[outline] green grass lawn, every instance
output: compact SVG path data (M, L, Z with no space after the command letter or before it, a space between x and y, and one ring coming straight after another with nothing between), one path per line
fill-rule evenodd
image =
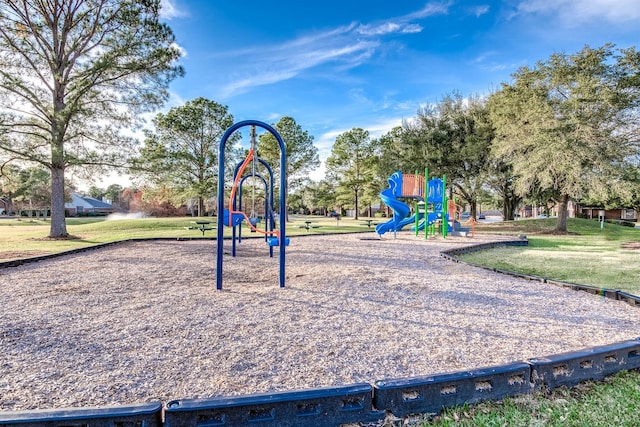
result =
M106 220L103 216L91 218L67 218L67 231L74 238L57 240L47 238L50 226L49 221L24 218L20 219L0 219L0 260L20 258L58 252L103 243L133 238L203 238L200 230L188 230L184 228L193 225L190 221L201 220L210 220L215 227L218 218L212 217L195 218L189 217ZM364 220L355 220L351 218L336 219L319 216L301 216L291 215L286 227L287 235L322 234L341 232L373 232L373 228L368 228ZM253 233L244 223L241 235L248 237L257 237L260 233ZM210 238L218 236L216 230L208 230L203 237ZM225 227L225 236L231 236L231 228ZM264 222L256 227L264 231Z
M561 387L549 394L539 393L506 399L500 403L491 402L481 403L471 407L467 406L448 409L430 422L422 424L425 426L495 426L524 427L535 426L558 427L589 427L636 426L640 425L640 373L623 371L598 383L585 382L572 389Z
M554 219L547 220L523 220L502 224L490 224L480 227L481 232L495 232L525 234L529 240L529 247L506 247L472 253L461 256L463 260L477 264L575 283L622 290L640 295L640 229L608 224L602 229L597 221L570 218L568 226L570 235L557 235L544 233L554 227Z

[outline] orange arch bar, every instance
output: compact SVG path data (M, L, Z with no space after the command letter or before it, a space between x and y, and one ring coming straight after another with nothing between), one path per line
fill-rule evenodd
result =
M250 149L247 157L242 164L235 178L232 189L229 202L229 210L232 214L233 202L235 195L236 191L239 185L239 181L241 180L243 173L246 167L253 158L254 156L254 150ZM232 215L229 215L229 226L232 226Z

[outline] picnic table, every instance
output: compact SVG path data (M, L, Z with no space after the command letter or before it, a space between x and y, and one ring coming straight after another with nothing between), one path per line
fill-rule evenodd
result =
M313 226L311 225L312 223L312 221L304 221L305 223L305 225L300 225L299 228L303 228L307 230L308 231L313 228L317 228L321 227L317 225Z
M372 222L375 220L369 219L367 219L362 221L365 221L365 224L361 224L364 225L366 224L369 229L372 225L377 225L377 223Z
M185 229L190 230L200 230L203 236L205 235L205 231L217 229L216 228L215 226L211 226L212 222L210 221L202 220L198 220L196 221L190 221L193 225L185 227Z

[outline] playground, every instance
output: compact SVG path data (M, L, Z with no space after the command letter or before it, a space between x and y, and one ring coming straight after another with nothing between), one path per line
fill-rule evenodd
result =
M640 311L623 302L449 262L438 255L441 250L500 239L494 236L417 239L411 231L398 232L396 238L378 239L374 232L362 234L293 237L287 249L286 288L279 288L279 258L271 256L263 238L245 239L237 246L237 257L230 257L231 242L225 241L224 288L216 291L216 242L207 240L129 242L7 269L0 275L1 330L0 411L93 406L296 390L473 369L636 338Z

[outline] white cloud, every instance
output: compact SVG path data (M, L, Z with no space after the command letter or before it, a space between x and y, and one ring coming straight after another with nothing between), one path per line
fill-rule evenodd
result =
M477 17L479 17L489 12L490 8L490 6L488 5L481 5L476 7L471 10L473 14Z
M451 3L437 3L433 2L427 4L420 10L398 17L389 19L379 23L367 24L360 25L356 31L360 34L370 36L390 34L394 33L405 34L409 34L422 32L423 28L420 24L410 22L422 19L435 15L446 14Z
M421 9L417 11L404 16L403 18L407 20L422 19L430 16L442 14L447 14L452 2L448 1L449 2L432 2L428 3Z
M402 125L403 117L394 117L392 118L384 118L376 122L370 124L366 127L364 129L368 130L372 138L378 138L392 130L394 128Z
M247 55L246 50L243 56L251 58L256 67L245 72L245 76L234 81L225 86L222 90L221 97L225 98L234 94L241 93L253 87L275 83L292 78L306 70L331 62L344 66L353 67L358 65L369 57L377 46L378 42L364 41L354 41L350 44L341 43L337 40L329 40L324 43L319 43L309 38L307 43L302 43L298 40L285 46L277 46L273 48L260 48Z
M175 18L187 16L186 11L179 9L176 5L176 0L161 0L160 5L161 3L160 15L161 19L168 20Z
M518 13L527 13L558 16L563 22L569 26L577 26L593 20L603 20L613 23L619 23L628 22L640 19L640 6L637 0L557 0L553 1L543 0L524 0L519 3L518 8Z
M386 22L378 25L361 25L357 30L358 33L363 35L370 36L383 35L395 33L408 34L421 32L424 28L418 24L410 24L391 22Z
M441 3L428 3L420 10L403 16L366 24L352 23L322 32L303 36L279 45L265 46L228 52L218 56L229 58L243 58L238 70L228 85L223 85L219 96L224 99L236 94L244 92L253 87L272 84L296 77L306 70L329 64L339 69L352 68L360 65L372 57L384 43L383 37L392 34L411 34L423 31L423 26L414 21L438 14L447 13L449 4Z
M180 53L180 57L183 58L187 57L187 52L185 48L177 43L173 42L175 43L172 43L172 47L176 48L179 52Z
M374 26L370 25L362 25L358 28L357 32L364 35L382 35L392 33L399 32L400 28L401 28L400 24L392 22L386 22L379 25Z

